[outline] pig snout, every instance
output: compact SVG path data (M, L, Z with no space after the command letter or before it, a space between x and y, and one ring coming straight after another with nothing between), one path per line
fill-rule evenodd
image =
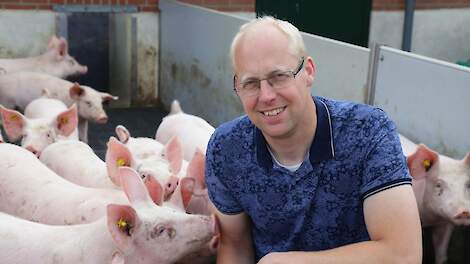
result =
M454 217L454 219L459 220L470 220L470 211L465 210L461 212Z
M83 74L82 75L87 73L88 70L87 66L83 66L81 67L79 72L81 73L79 74Z
M38 150L33 146L26 146L28 147L24 147L29 151L32 152L35 156L39 158L40 155L40 151Z
M106 116L102 116L100 117L95 121L100 124L104 124L107 123L108 119L108 117Z
M179 178L173 175L172 175L167 182L165 186L164 196L164 200L168 200L170 197L174 192L179 182Z
M214 231L214 235L213 237L210 241L209 244L209 248L211 252L212 253L216 253L218 248L220 237L220 230L218 218L215 215L211 215L213 224L212 229L213 233Z

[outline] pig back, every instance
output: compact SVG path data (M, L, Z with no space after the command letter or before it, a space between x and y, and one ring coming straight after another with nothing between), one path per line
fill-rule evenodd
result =
M39 161L33 154L26 150L15 145L5 143L0 145L0 187L0 211L8 213L29 220L49 224L71 224L86 223L97 219L105 215L106 211L106 205L110 203L121 203L126 204L127 200L122 191L112 190L96 189L81 187L61 178Z

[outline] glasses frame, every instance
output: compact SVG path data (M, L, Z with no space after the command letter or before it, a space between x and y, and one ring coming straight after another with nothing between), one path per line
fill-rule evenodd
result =
M296 70L292 70L282 71L284 73L290 72L293 76L293 80L303 68L305 60L305 57L301 57L301 60L298 67L297 66ZM269 77L268 77L256 80L258 84L258 87L261 87L261 81L266 80L269 84L271 87L272 85L268 80L273 77L271 76ZM236 82L237 77L236 73L233 77L233 89L238 95L239 93L239 92L236 87L237 87ZM241 82L240 84L242 84Z

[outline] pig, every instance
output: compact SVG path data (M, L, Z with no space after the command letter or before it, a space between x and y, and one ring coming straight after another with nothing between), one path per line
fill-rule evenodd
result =
M59 141L49 145L41 152L39 160L60 176L72 182L81 186L95 188L103 188L120 189L120 184L118 179L108 177L106 163L97 156L91 148L87 144L80 141Z
M107 204L106 209L106 217L89 224L70 226L51 226L30 222L12 217L5 214L0 214L0 258L4 264L10 264L43 263L47 264L76 263L118 263L147 264L154 263L165 264L176 263L182 258L210 245L215 252L219 238L219 231L218 222L215 217L191 215L179 212L172 209L154 204L150 198L138 174L130 168L120 168L119 172L123 183L123 188L131 205Z
M435 263L439 264L447 262L447 249L454 225L470 225L470 152L461 160L456 160L446 156L442 155L422 144L417 145L405 137L400 134L400 139L403 151L407 158L407 164L412 177L413 189L418 205L422 226L432 228L432 236L435 253Z
M77 104L79 119L79 123L78 127L80 140L87 142L87 135L88 121L92 121L101 124L107 123L108 117L103 108L103 102L107 102L111 100L117 100L118 98L110 94L97 91L93 88L75 83L42 73L30 72L16 72L0 75L0 104L7 108L23 110L32 101L42 96L45 87L49 92L49 97L57 99L63 102L69 107L73 104Z
M149 189L154 189L151 187L157 183L164 188L163 192L165 201L169 199L178 185L179 177L178 175L181 170L183 160L181 146L178 139L174 138L163 147L163 151L159 151L160 154L139 156L139 154L135 154L124 144L112 136L108 142L107 151L105 157L108 174L111 178L115 178L118 170L122 166L134 168L141 176L149 187Z
M77 123L78 122L77 109L74 104L68 109L65 104L59 100L46 98L38 98L30 103L27 107L24 115L17 111L5 108L0 105L0 111L4 128L10 141L15 141L21 138L21 146L27 149L39 157L42 150L48 145L59 140L64 139L78 140Z
M9 59L0 59L0 67L6 72L31 71L40 72L58 77L64 79L71 76L78 75L82 75L87 73L87 67L80 64L72 57L68 54L68 43L63 37L57 38L56 36L52 36L49 42L47 51L42 55L34 57Z
M116 134L120 142L126 145L126 146L132 153L136 159L144 159L148 158L152 156L164 156L163 149L164 151L164 145L154 139L145 137L132 137L130 133L125 126L121 125L117 125L115 129Z
M87 223L94 221L104 216L106 212L106 205L110 203L129 204L122 190L89 188L76 185L60 177L37 159L32 153L21 147L7 143L1 143L0 148L0 211L32 221L54 225L65 225Z
M191 189L191 195L187 195L189 199L185 204L185 208L187 213L196 214L209 215L214 213L215 207L211 201L208 196L208 192L204 177L205 169L205 156L203 152L197 147L189 164L188 165L186 177L188 177L194 180L194 185Z
M171 111L162 121L158 127L155 137L156 140L164 144L174 136L178 136L182 142L184 155L184 159L187 161L191 160L192 156L198 147L205 155L208 142L215 129L207 122L201 118L193 115L187 114L183 112L178 101L174 100L171 105Z

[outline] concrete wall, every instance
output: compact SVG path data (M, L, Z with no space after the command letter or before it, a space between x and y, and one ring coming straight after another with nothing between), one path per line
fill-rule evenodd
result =
M22 11L0 10L0 58L8 58L34 56L38 55L46 49L50 36L55 33L55 15L50 11Z
M57 16L55 12L48 10L0 10L0 58L12 58L36 56L44 52L47 48L48 42L51 36L57 32L56 18ZM137 24L136 31L137 39L137 83L136 87L137 91L133 91L136 95L136 100L133 100L133 105L144 106L150 106L155 105L158 99L158 86L159 38L159 13L151 12L122 14L125 16L131 16L136 18ZM113 88L110 88L111 93Z
M412 52L422 55L443 60L454 63L459 60L465 60L470 59L470 8L463 8L459 9L416 10L414 15L412 43ZM369 42L376 42L396 48L401 49L403 27L404 11L373 11L371 17Z

